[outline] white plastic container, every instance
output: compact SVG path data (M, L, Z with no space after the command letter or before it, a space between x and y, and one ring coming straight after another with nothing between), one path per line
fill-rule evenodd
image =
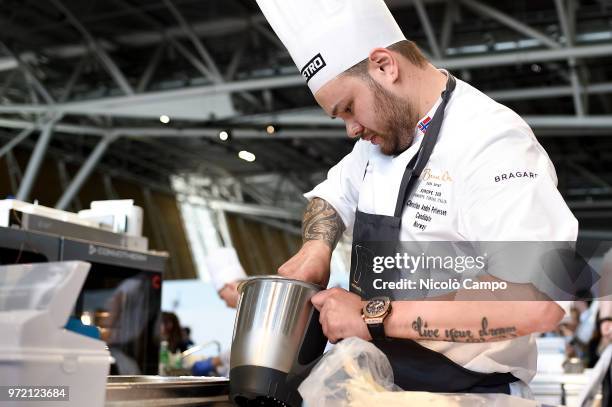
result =
M92 208L79 211L78 216L83 219L95 221L104 225L114 232L119 233L124 233L131 236L142 236L143 220L143 211L141 207L134 205L134 201L130 199L122 200L91 201L90 206Z
M27 386L67 386L69 390L69 401L0 401L0 405L22 407L29 405L41 406L104 407L106 382L111 359L105 343L64 329L90 267L88 263L72 261L68 262L5 266L0 268L0 386L22 387Z

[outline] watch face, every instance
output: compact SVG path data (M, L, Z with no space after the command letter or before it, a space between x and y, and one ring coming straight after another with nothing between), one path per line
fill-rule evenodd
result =
M385 300L381 299L374 299L372 300L366 304L365 309L366 316L373 317L378 316L384 313L387 307L387 303Z

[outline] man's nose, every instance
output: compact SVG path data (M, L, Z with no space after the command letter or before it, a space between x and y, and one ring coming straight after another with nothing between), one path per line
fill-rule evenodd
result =
M364 129L364 127L357 122L355 121L347 121L345 122L346 126L346 130L349 137L352 138L360 137L363 133Z

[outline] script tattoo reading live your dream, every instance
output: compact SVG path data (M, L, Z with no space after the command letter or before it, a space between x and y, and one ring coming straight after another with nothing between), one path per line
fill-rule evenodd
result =
M461 330L463 329L451 328L442 330L435 328L430 328L427 322L420 317L412 322L412 328L418 335L422 339L441 339L453 342L477 343L484 342L511 339L517 337L517 329L513 327L490 328L487 317L483 317L481 321L481 328L476 334L469 329Z

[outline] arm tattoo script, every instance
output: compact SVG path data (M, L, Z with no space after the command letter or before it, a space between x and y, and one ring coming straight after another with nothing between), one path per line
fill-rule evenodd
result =
M411 325L413 330L418 334L419 338L426 339L441 340L453 342L457 342L476 343L512 339L518 337L516 327L510 327L490 328L488 320L485 316L481 320L481 329L476 332L468 329L446 328L448 329L433 329L429 327L427 322L419 316Z
M329 203L322 199L318 198L314 198L310 202L307 207L303 217L302 227L303 243L312 240L322 240L333 250L344 231L345 227L339 215L336 211Z

